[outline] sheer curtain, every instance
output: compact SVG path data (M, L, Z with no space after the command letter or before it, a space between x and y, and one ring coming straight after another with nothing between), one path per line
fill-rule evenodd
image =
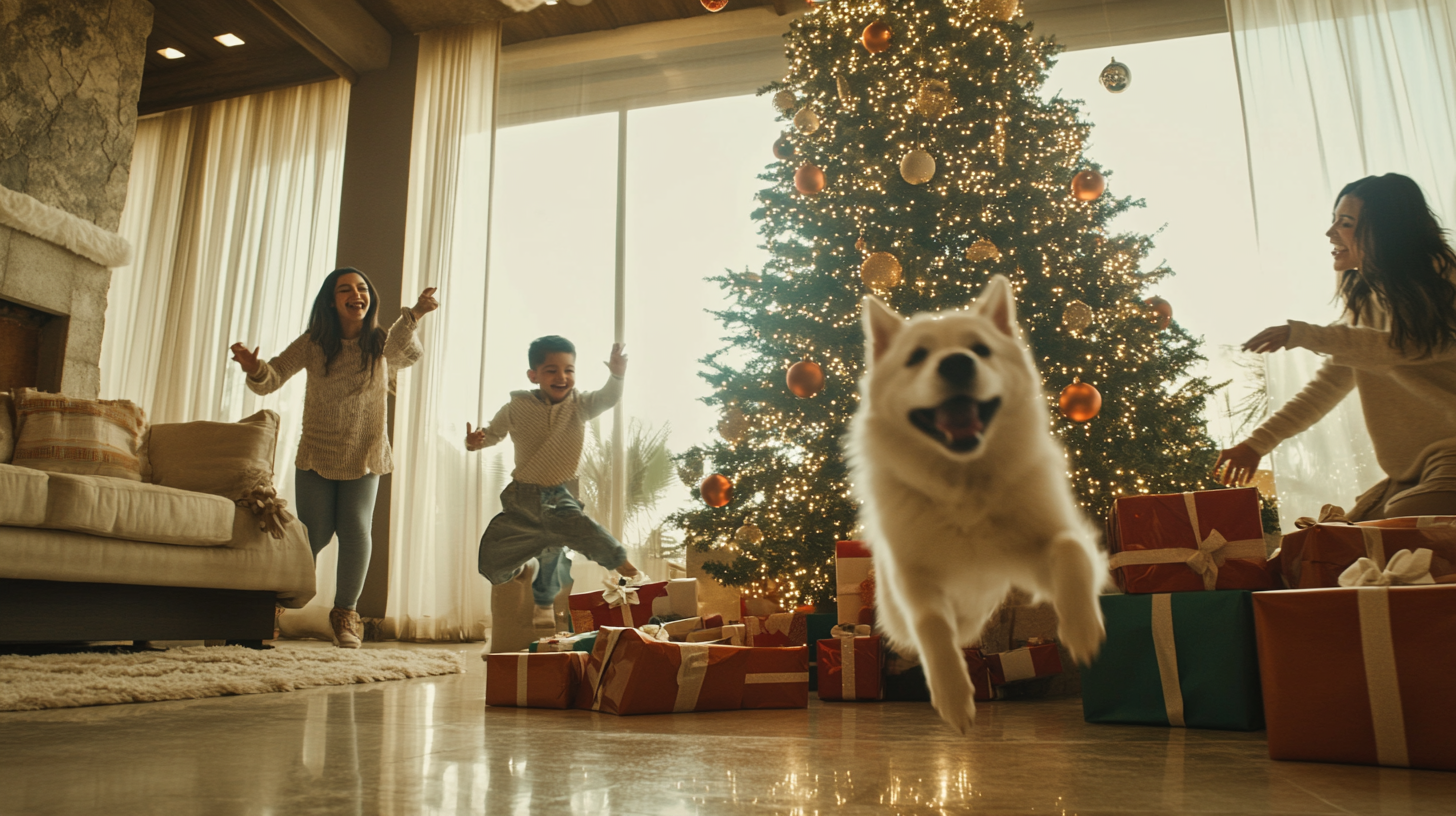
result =
M395 417L395 470L391 518L391 560L386 625L404 640L482 640L489 625L489 586L476 567L476 541L499 506L497 497L507 477L487 453L468 453L464 448L465 423L490 419L496 406L483 405L487 256L500 30L498 22L421 34L416 88L403 283L406 303L425 287L438 287L441 308L422 323L423 359L400 384Z
M134 263L113 273L102 352L102 397L131 399L146 409L153 423L202 420L233 421L267 407L282 415L274 479L281 494L293 501L293 462L302 421L303 377L265 398L246 390L242 373L230 362L227 347L234 341L260 346L264 355L276 354L303 331L316 285L332 267L336 240L349 91L346 81L337 80L212 103L139 121L122 233L137 249ZM332 547L319 560L318 598L332 598L335 568Z
M1339 308L1331 301L1336 279L1328 264L1327 229L1336 194L1344 184L1367 175L1399 172L1417 180L1447 228L1456 226L1456 11L1447 0L1227 0L1244 114L1264 286L1256 306L1272 325L1291 319L1326 323L1338 317ZM1286 530L1298 515L1313 515L1322 503L1339 502L1348 507L1357 494L1381 478L1355 396L1313 428L1279 446L1272 455ZM1269 356L1268 382L1273 405L1281 405L1311 378L1321 359L1301 349Z

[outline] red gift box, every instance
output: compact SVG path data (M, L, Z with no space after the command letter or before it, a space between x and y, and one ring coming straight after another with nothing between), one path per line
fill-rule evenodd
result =
M1456 586L1436 586L1335 588L1265 592L1252 595L1270 756L1277 759L1456 770L1456 705L1452 705L1452 678L1456 676Z
M995 690L992 683L991 666L987 657L979 648L972 647L962 649L974 689L973 699L977 701L987 701L995 699Z
M636 629L603 628L588 665L582 693L578 695L578 707L621 715L763 708L806 707L808 690L807 649L753 649L742 647L655 641Z
M1041 643L985 656L990 676L990 685L996 687L1009 683L1029 679L1054 676L1061 673L1063 669L1056 643Z
M544 653L515 652L488 655L486 661L487 684L485 705L562 709L574 707L589 657L587 652L566 652Z
M872 557L868 545L861 541L837 541L835 547L837 596L836 604L839 623L850 623L860 620L862 608L873 606L873 597L866 600L863 596L864 584L869 578L872 567Z
M628 626L639 627L647 624L653 616L672 614L684 618L698 616L695 579L676 579L592 592L571 594L568 601L574 632L592 631L604 626ZM622 608L625 604L630 610L630 619L623 619Z
M1117 499L1107 524L1112 556L1109 565L1123 590L1132 595L1220 589L1264 590L1275 587L1267 562L1257 488L1239 488L1176 494L1131 496Z
M745 616L743 622L746 628L746 645L752 647L786 647L807 645L807 613L793 612L782 612L763 617Z
M1456 581L1456 517L1428 517L1405 517L1358 523L1319 523L1283 537L1280 549L1275 558L1284 583L1291 589L1302 589L1339 586L1338 576L1361 557L1369 557L1378 568L1384 569L1388 558L1400 550L1430 549L1433 553L1431 572L1442 583Z
M817 641L817 688L820 700L845 701L877 701L883 698L882 674L884 662L884 653L878 635L852 637L842 636Z

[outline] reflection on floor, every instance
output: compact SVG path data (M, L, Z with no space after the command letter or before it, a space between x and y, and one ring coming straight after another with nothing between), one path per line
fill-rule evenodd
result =
M593 713L484 708L484 671L474 646L458 646L472 657L467 675L229 698L0 714L0 814L207 814L217 816L287 814L677 814L954 813L1451 814L1456 797L1456 774L1270 761L1260 734L1086 725L1075 700L983 704L974 735L963 740L940 726L928 704L811 704L810 710L723 713L621 718ZM333 648L321 643L289 643L282 648Z

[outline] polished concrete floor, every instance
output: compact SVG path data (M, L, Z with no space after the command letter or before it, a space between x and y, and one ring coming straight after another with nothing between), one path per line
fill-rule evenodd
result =
M927 704L822 704L814 699L807 711L734 712L626 718L581 712L485 708L479 647L461 647L472 657L467 675L263 695L37 712L0 713L0 814L185 814L281 816L308 814L794 814L843 813L968 814L1456 814L1456 774L1268 761L1260 734L1084 724L1077 700L985 703L973 736L961 739L942 727ZM331 648L322 643L288 643L282 648Z

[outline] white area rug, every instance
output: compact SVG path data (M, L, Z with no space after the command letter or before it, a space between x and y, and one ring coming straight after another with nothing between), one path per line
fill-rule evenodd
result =
M464 671L464 656L454 651L438 650L276 648L262 651L235 646L221 647L195 647L126 654L85 653L32 656L0 656L0 711L18 711L292 691L320 686L353 684L460 673Z

